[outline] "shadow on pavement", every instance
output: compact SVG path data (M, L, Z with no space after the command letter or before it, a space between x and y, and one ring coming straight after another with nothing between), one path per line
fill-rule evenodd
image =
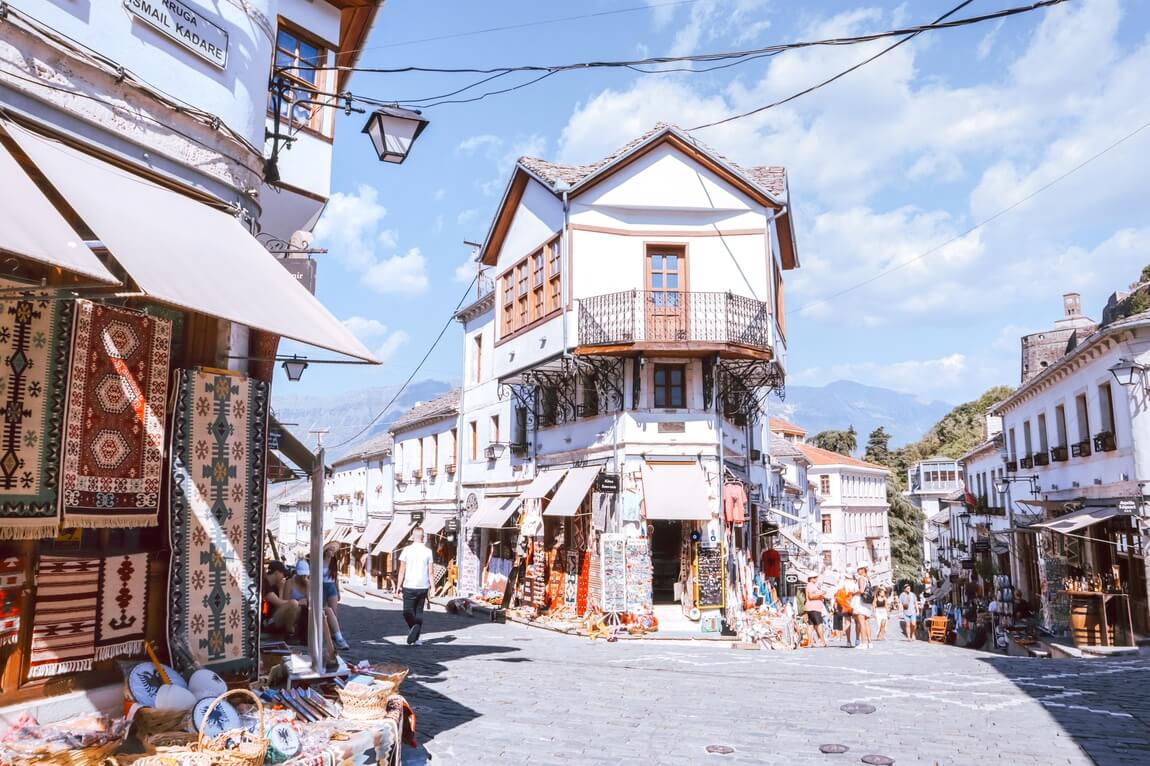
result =
M981 661L991 666L1043 707L1058 724L1064 736L1068 736L1099 766L1124 766L1150 763L1150 709L1146 704L1146 688L1150 680L1150 664L1143 660L1060 660L1005 657L982 657ZM1046 736L1058 734L1050 731Z

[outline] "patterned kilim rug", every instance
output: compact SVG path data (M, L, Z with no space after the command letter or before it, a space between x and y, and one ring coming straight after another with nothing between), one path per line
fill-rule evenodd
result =
M178 668L210 667L220 672L251 673L256 669L267 418L269 389L266 383L241 377L197 371L179 371L172 430L171 537L172 559L169 578L169 645Z
M99 598L96 629L95 659L99 661L122 656L140 654L144 649L148 600L148 574L149 554L145 552L109 556L102 559L99 586Z
M25 582L24 563L20 557L6 556L0 558L0 647L13 644L18 641L20 628L20 610Z
M171 323L167 320L124 309L77 301L67 406L61 501L64 527L125 527L156 526L158 518L163 465L164 430L171 341Z
M58 479L69 345L72 322L72 305L63 301L16 300L0 303L0 404L4 425L0 432L0 539L34 539L54 536L58 528ZM0 289L13 288L13 283L0 279Z
M32 643L28 676L34 678L91 670L95 649L95 632L99 577L101 560L96 558L79 559L65 556L42 555L37 572L35 600L32 621Z

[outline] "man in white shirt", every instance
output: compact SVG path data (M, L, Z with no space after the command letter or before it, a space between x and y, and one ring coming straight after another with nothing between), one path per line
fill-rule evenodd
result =
M420 637L423 621L423 611L434 580L434 562L432 550L424 544L424 530L417 526L411 533L411 544L402 550L399 556L399 567L397 580L403 599L403 615L409 630L407 645L421 645Z

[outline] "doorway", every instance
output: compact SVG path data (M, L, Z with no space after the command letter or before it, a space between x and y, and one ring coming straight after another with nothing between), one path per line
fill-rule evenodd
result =
M649 246L647 251L646 286L646 341L688 341L685 247Z
M675 585L680 578L682 532L682 522L678 521L656 520L652 522L651 550L652 564L652 594L653 604L671 604L675 602Z

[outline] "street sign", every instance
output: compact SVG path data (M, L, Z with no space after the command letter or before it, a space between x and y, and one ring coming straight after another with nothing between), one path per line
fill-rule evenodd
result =
M961 561L962 565L962 569L967 570L973 570L975 567L975 561L972 559L965 559Z
M787 573L784 578L787 583L793 584L797 583L799 579L797 574L793 573Z
M615 493L619 491L620 485L620 478L618 474L602 473L597 476L596 485L597 491Z
M1118 502L1118 510L1123 513L1135 513L1137 510L1137 505L1136 501L1129 499L1125 499Z

